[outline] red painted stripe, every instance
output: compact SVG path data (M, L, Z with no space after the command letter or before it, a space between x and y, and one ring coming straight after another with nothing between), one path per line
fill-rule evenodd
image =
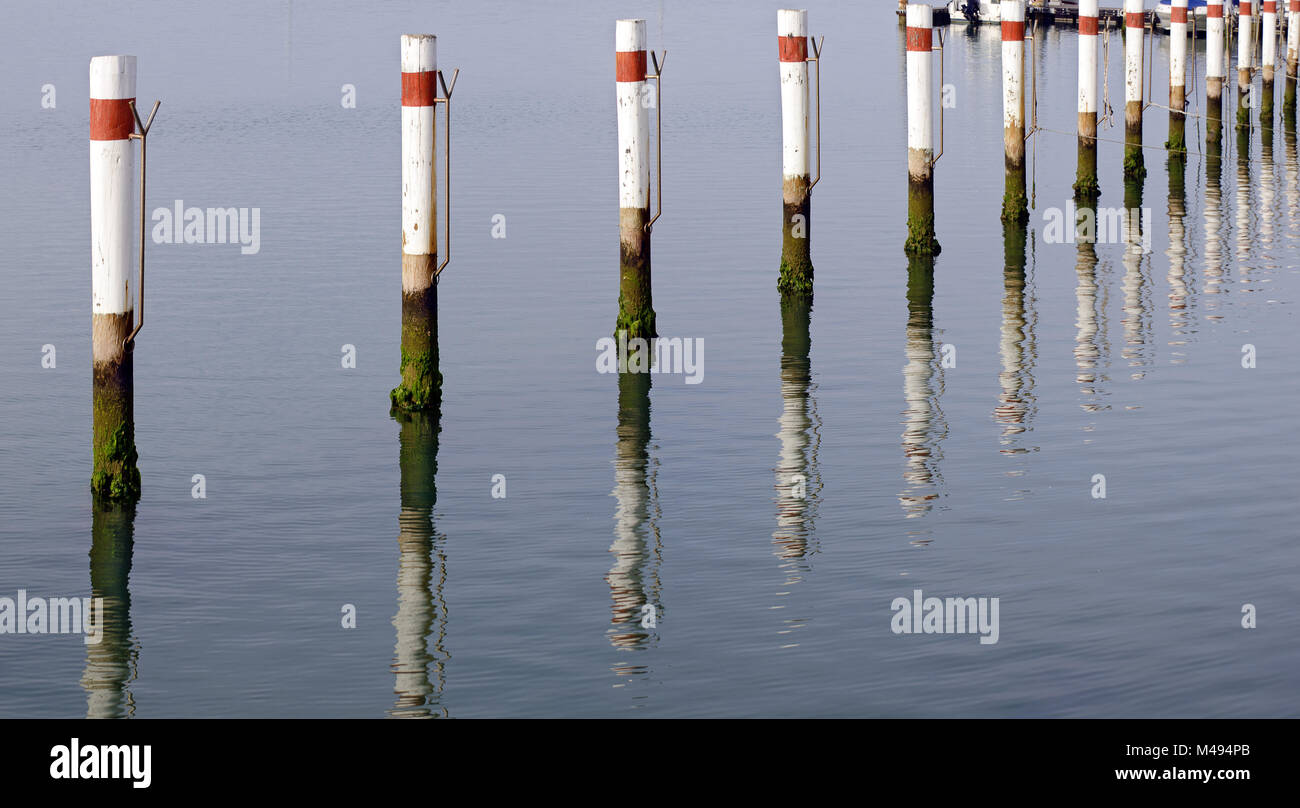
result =
M616 82L632 82L645 81L647 72L647 54L645 50L629 52L620 51L616 52Z
M1300 0L1290 0L1289 9L1291 13L1300 12Z
M1211 19L1223 19L1223 8L1221 4L1219 5L1207 5L1207 16Z
M1127 12L1125 15L1125 21L1126 27L1133 28L1143 28L1145 24L1145 13L1139 12Z
M1239 16L1251 16L1251 3L1247 0L1243 0L1239 6Z
M1025 24L1023 21L1009 21L1005 20L1001 22L1001 35L1003 41L1023 41Z
M1079 35L1090 35L1094 36L1098 35L1099 25L1098 17L1080 17L1078 31ZM1300 3L1300 0L1295 1Z
M1266 14L1270 13L1276 14L1276 4L1275 0L1263 0L1262 5L1262 12Z
M436 97L435 78L435 71L424 71L415 73L402 72L402 93L401 106L422 107L433 106Z
M1171 23L1187 23L1187 7L1173 7L1171 13Z
M129 103L135 99L102 99L90 98L90 139L103 141L126 140L135 130L135 121Z
M933 28L928 28L907 27L907 43L906 48L909 51L924 52L930 52L932 49Z
M788 35L779 37L779 60L783 62L802 62L807 60L807 38ZM911 33L914 29L908 28L909 44L911 40Z

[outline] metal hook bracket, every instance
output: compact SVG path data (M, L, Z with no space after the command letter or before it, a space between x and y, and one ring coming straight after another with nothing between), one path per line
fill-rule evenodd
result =
M944 147L944 128L945 106L943 102L943 97L945 82L945 60L944 56L945 28L935 28L939 43L937 47L932 47L932 51L940 51L940 125L939 129L940 139L940 147L938 153L929 161L932 168L943 155Z
M128 103L138 130L129 135L129 139L140 139L140 168L139 239L138 318L135 326L131 332L123 341L122 346L124 350L133 350L134 340L144 325L144 290L146 197L146 152L147 134L153 122L161 102L156 100L146 122L141 120L133 98Z
M817 124L816 131L817 174L809 186L810 191L821 179L821 136L820 89L820 56L824 43L825 36L818 40L810 35L809 39L814 55L805 60L816 64L816 83L817 87L815 99Z
M656 84L655 97L656 125L656 181L657 211L651 219L645 224L644 231L650 233L654 223L662 214L662 119L661 96L661 76L666 60L667 52L665 48L662 58L654 51L649 52L654 69L654 73L646 76L647 80L654 79Z
M434 98L435 105L440 103L445 105L444 149L444 199L443 212L445 228L445 238L443 244L443 257L434 273L435 281L450 261L450 235L451 231L450 218L450 103L459 71L457 67L453 72L451 83L449 86L441 69L437 71L438 83L442 86L443 96Z

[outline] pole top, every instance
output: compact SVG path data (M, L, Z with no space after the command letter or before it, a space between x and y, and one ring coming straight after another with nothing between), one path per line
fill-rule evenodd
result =
M808 33L807 9L780 9L777 13L778 36L785 36L806 37Z
M642 19L621 19L616 21L616 51L623 52L646 51L646 21Z
M400 39L401 47L401 71L405 73L419 73L436 71L436 36L431 34L403 34Z
M105 55L92 58L89 65L90 97L100 99L130 99L135 97L137 60L135 55Z

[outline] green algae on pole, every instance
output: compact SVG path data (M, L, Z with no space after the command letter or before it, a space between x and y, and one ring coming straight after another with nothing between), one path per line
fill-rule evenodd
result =
M134 306L130 280L134 252L132 208L135 196L135 154L131 139L135 132L136 57L115 55L95 57L90 61L90 167L92 263L93 470L90 488L99 500L132 502L140 497L141 485L133 421L133 346Z
M428 34L401 35L402 217L402 274L401 383L389 393L393 409L404 411L435 409L440 406L442 378L439 369L437 326L437 265L435 137L436 68L436 37Z
M810 255L810 204L813 181L810 174L808 35L807 10L778 10L777 18L783 143L782 153L783 237L778 289L783 293L811 294L813 287L813 268Z
M905 252L909 255L937 255L941 249L934 230L933 172L935 160L933 141L932 62L933 38L932 9L927 4L911 4L907 7L906 52L908 121L908 174L909 178L908 237L905 243Z
M1144 96L1143 90L1144 36L1146 16L1143 0L1125 0L1125 107L1126 142L1124 164L1124 177L1126 181L1142 181L1146 175L1143 152L1143 118Z
M616 94L619 161L620 237L620 282L619 309L614 334L625 330L630 338L657 338L651 279L651 227L653 220L650 215L649 96L647 69L646 28L644 19L625 19L616 21ZM658 110L659 94L656 86L652 104Z
M1024 34L1025 0L1008 0L1001 5L1004 148L1006 176L1005 192L1001 217L1003 222L1028 222L1029 216L1025 177L1025 125L1023 89L1024 85Z

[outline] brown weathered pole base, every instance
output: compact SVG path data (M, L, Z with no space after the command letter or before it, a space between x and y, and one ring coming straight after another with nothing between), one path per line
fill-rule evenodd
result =
M133 357L130 348L123 349L123 342L133 329L133 314L129 312L122 314L92 314L93 384L92 491L96 498L107 501L133 502L140 497L141 481L137 463L138 457L134 440L133 405Z
M1005 160L1008 170L1018 166L1023 166L1025 153L1025 132L1023 122L1021 125L1004 127L1004 152Z
M435 255L402 255L403 267L402 325L400 345L401 353L400 371L402 379L400 385L390 392L390 399L393 409L412 412L436 409L440 406L442 378L439 368L437 321L437 285L433 275L437 260Z
M619 332L626 331L628 339L639 338L657 338L656 319L652 301L651 256L651 234L644 228L649 219L649 209L633 208L620 208L620 280L619 309L614 336L618 336Z
M1207 101L1211 104L1216 104L1221 101L1222 93L1223 78L1219 77L1209 77L1206 79L1207 95Z
M791 177L783 180L782 249L778 286L778 290L784 295L811 295L813 291L813 268L810 255L810 180L806 177Z
M1097 134L1097 112L1092 112L1078 113L1078 134L1080 138L1095 138Z

